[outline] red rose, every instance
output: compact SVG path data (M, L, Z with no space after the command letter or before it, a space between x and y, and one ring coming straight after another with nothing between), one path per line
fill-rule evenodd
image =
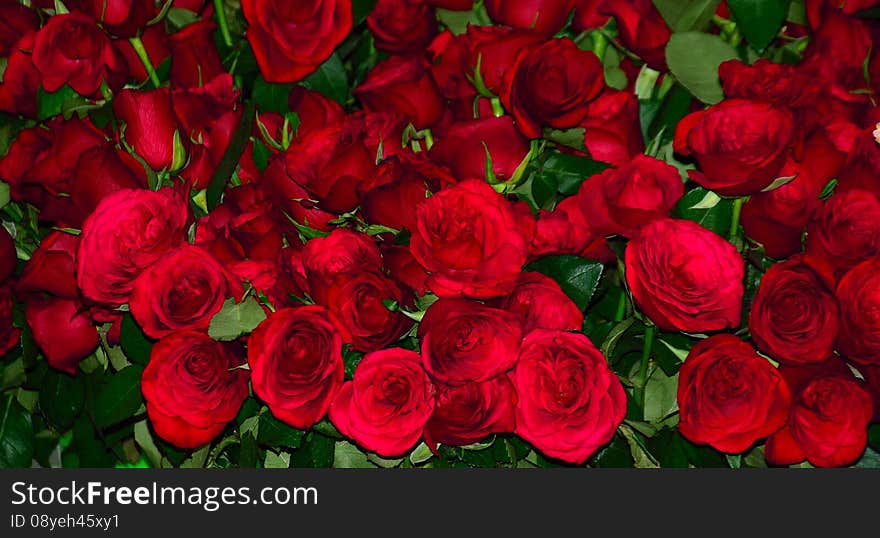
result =
M651 0L604 0L598 7L598 13L612 16L616 19L621 41L626 48L634 52L652 68L661 71L666 71L665 47L670 38L671 32L665 21Z
M430 192L426 178L414 167L404 164L395 156L385 160L380 165L375 175L359 186L362 213L366 222L373 224L379 224L398 230L404 229L411 230L415 228L416 218L413 209L424 200Z
M428 308L418 328L418 334L422 341L422 358L425 369L434 380L444 384L455 385L486 381L514 367L522 335L520 320L512 313L469 300L457 299L439 299Z
M584 315L574 303L562 290L557 282L551 278L536 272L527 272L522 274L514 291L502 300L500 307L518 316L523 328L523 334L527 334L536 329L561 330L581 330L584 320Z
M375 45L377 49L393 53L417 52L424 49L437 31L437 23L435 10L419 0L379 0L366 20L367 24L375 39Z
M184 240L184 228L187 220L188 208L183 198L168 187L156 192L145 190L120 190L104 198L95 210L84 223L77 255L77 282L85 299L110 306L126 303L133 288L133 282L141 272L157 260L167 251L182 244Z
M108 144L104 144L85 151L78 159L71 178L70 198L76 210L69 217L69 224L79 226L94 210L103 198L117 190L147 188L147 179L143 165L123 149L114 147Z
M342 357L342 337L330 319L327 311L318 305L279 310L273 313L257 327L248 339L248 362L251 368L253 388L257 396L266 403L276 418L297 428L309 428L326 414L344 379L344 367Z
M0 111L21 115L31 118L35 118L37 114L37 98L40 85L40 73L33 64L31 52L34 46L35 32L31 32L15 43L15 47L6 59L6 67L0 85ZM18 6L18 4L2 4L6 6Z
M356 367L353 380L345 383L330 407L329 418L342 434L356 441L359 445L384 457L396 457L402 455L418 441L426 424L434 409L434 387L420 364L420 356L415 352L398 348L391 348L367 354Z
M728 99L706 110L693 113L681 120L676 129L675 138L675 151L683 155L693 155L700 169L688 171L690 178L704 187L725 196L742 196L756 194L776 180L785 161L794 131L792 112L784 108L778 108L764 102L739 99Z
M676 168L660 160L644 155L638 155L630 163L619 168L611 168L582 183L578 195L584 215L590 215L590 228L593 233L604 236L619 234L630 237L640 227L656 219L668 217L678 201L684 194L684 188L681 176Z
M355 95L367 111L395 113L409 118L417 129L427 128L440 121L444 110L444 103L437 87L429 73L427 62L418 56L392 56L380 63L368 73L366 80L355 89Z
M153 345L149 362L142 375L141 386L148 415L155 431L163 439L181 448L194 448L207 443L220 434L229 422L235 418L248 393L248 371L241 368L243 361L230 344L215 341L205 334L197 331L180 331L167 336Z
M32 296L27 299L25 314L35 342L42 352L51 367L75 375L79 361L95 351L99 343L98 333L88 312L80 301L53 297Z
M759 288L752 303L749 321L749 330L757 348L781 362L794 365L824 362L832 354L839 327L839 309L827 283L798 257L772 265L761 279Z
M569 38L551 39L542 45L525 48L518 55L513 66L506 71L500 95L503 105L513 116L521 132L528 138L541 138L543 126L558 129L568 129L576 126L586 118L589 102L598 96L605 84L602 65L594 53L580 50Z
M345 114L341 106L336 102L325 97L317 91L309 90L302 86L296 85L291 89L288 99L288 104L291 111L296 113L300 121L296 134L296 140L301 141L304 137L313 132L326 127L330 127L342 124L345 118Z
M308 0L304 3L280 3L269 0L243 0L242 11L249 25L247 36L263 76L268 82L283 83L295 82L304 78L313 72L327 59L350 32L352 25L352 6L350 0Z
M439 8L456 11L468 11L472 9L473 4L473 0L423 0L428 4Z
M401 307L411 303L411 297L394 281L378 271L361 270L338 274L329 282L315 283L312 287L316 302L326 306L334 317L344 326L347 332L345 341L358 351L369 352L383 348L403 335L412 324L411 320L398 311L392 311L386 305L386 301L397 303Z
M140 37L142 43L153 66L160 66L171 54L167 45L168 37L164 23L146 27ZM125 40L115 40L114 44L126 61L131 78L142 84L147 84L148 74L140 58L129 41Z
M880 200L874 193L859 189L854 189L837 193L829 198L815 215L807 230L806 252L812 257L821 259L830 265L836 277L840 277L848 270L863 260L872 258L880 253Z
M812 105L818 97L819 85L805 75L803 70L791 65L774 63L762 57L750 65L739 60L728 60L720 64L718 72L726 98L754 99L768 101L778 106L798 108Z
M574 6L575 0L486 0L485 5L490 17L497 23L524 29L531 29L545 36L551 36L563 28Z
M786 427L769 438L765 447L765 457L770 464L788 465L807 460L813 465L819 467L835 467L848 465L856 461L864 451L867 443L867 426L873 414L873 404L870 394L855 380L839 375L823 375L815 378L801 390L793 402Z
M486 89L495 94L499 94L502 88L502 83L506 72L514 65L520 51L532 46L541 44L545 42L545 38L535 32L498 26L475 26L469 25L466 35L469 39L470 55L464 70L467 74L476 73L479 64L481 78Z
M336 228L329 235L312 239L307 242L302 252L302 261L305 273L311 282L319 283L324 282L330 282L336 275L356 271L378 271L382 266L382 260L377 246L374 240L365 234L344 228Z
M631 92L614 90L606 87L601 94L588 105L586 118L578 126L584 128L584 144L589 154L593 159L621 167L644 152L645 147L639 119L639 106L637 97Z
M431 42L427 48L426 53L432 77L443 97L467 103L476 96L476 91L467 77L467 57L469 52L470 40L468 34L474 26L469 25L467 34L455 35L447 29L437 35Z
M609 442L626 414L626 395L620 381L609 367L603 356L584 334L538 329L527 335L524 339L513 378L518 396L516 412L516 433L547 455L573 464L582 464L599 448Z
M123 131L125 140L140 157L155 171L179 168L185 163L185 154L175 156L175 134L182 146L188 138L178 131L178 123L173 109L170 90L165 87L152 90L144 91L124 89L113 100L113 109L117 119L125 126ZM185 152L185 145L181 147Z
M78 93L87 96L96 93L103 82L107 82L111 89L118 88L127 77L127 67L124 59L114 47L107 35L86 15L74 12L50 17L47 23L37 34L32 58L34 64L41 74L43 88L52 93L67 84Z
M835 293L840 309L840 332L837 344L840 352L848 359L866 365L880 365L880 301L880 259L873 258L854 266L839 282Z
M0 57L8 57L15 51L16 45L22 37L38 29L40 25L40 19L36 11L26 6L16 2L5 2L0 4Z
M5 228L0 227L0 256L0 282L5 282L13 273L17 264L17 257L15 245L13 238Z
M582 210L579 198L575 196L564 198L552 211L541 209L538 216L535 232L529 247L530 258L535 259L549 255L568 254L578 254L585 250L596 240L604 241L604 239L593 234Z
M11 286L0 286L0 354L4 354L21 343L21 330L13 326L14 321L13 317L14 311L14 299Z
M426 281L428 276L424 269L415 259L407 246L397 245L385 245L381 250L385 267L391 276L413 290L419 295L425 295L428 291Z
M437 394L434 412L425 427L424 433L425 443L434 450L438 443L454 446L468 445L479 441L492 433L511 433L515 428L515 413L516 393L513 385L507 375L501 375L481 383L470 383L458 386L437 385Z
M491 160L493 173L498 182L502 182L511 178L529 151L529 142L520 135L509 116L478 119L455 123L441 132L429 155L434 161L449 168L457 179L480 179L487 180L487 152Z
M114 36L128 38L136 36L147 26L147 22L156 16L156 3L151 0L68 0L67 7L72 10L81 11L97 21L110 33Z
M72 300L78 298L78 292L75 275L76 265L75 259L79 241L79 236L59 231L53 231L43 238L39 246L25 265L17 284L17 293L22 294L44 292L54 296Z
M641 228L628 244L625 254L626 280L635 301L645 314L662 329L696 333L740 326L743 291L744 262L735 248L716 234L691 221L671 219L658 219Z
M223 66L213 39L213 33L216 27L211 21L199 21L186 26L179 31L169 36L167 40L171 57L171 68L170 77L172 86L176 88L187 88L198 87L208 83L217 76L226 72Z
M732 335L723 334L710 337L694 345L680 369L677 395L680 419L679 430L683 436L695 443L709 445L724 453L742 453L757 441L772 434L784 425L791 400L791 394L781 374L765 359L757 354L751 346Z
M428 281L429 286L438 296L463 296L477 298L488 298L500 296L512 290L528 254L527 242L517 230L513 213L507 201L486 183L478 180L468 180L433 195L416 207L417 224L410 241L410 249L417 261L431 274Z
M572 22L572 28L578 31L582 31L602 27L608 22L609 16L598 13L603 0L576 0L575 5L575 13Z
M185 244L179 248L169 251L163 255L134 281L132 293L129 302L132 315L146 334L153 338L161 338L172 332L185 329L206 330L213 316L220 311L225 300L230 296L239 301L243 292L241 283L229 275L217 261L201 248Z

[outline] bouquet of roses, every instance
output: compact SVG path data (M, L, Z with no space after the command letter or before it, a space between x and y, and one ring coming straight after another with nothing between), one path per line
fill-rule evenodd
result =
M0 466L370 467L725 466L880 466L880 368L880 52L880 2L815 0L253 0L0 0L0 353Z

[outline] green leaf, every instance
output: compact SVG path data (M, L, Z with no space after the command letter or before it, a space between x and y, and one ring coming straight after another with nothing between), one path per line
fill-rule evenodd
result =
M611 166L610 164L594 160L590 158L576 155L553 152L538 167L538 176L548 176L553 178L558 187L558 192L564 196L568 196L576 194L584 180L603 171Z
M363 22L372 11L378 0L352 0L352 11L353 25L356 26Z
M306 432L294 428L278 420L267 411L260 414L259 418L257 440L258 444L273 447L283 447L295 449L299 447Z
M443 26L447 28L455 35L460 35L465 33L469 24L474 25L484 25L490 23L484 6L481 3L472 10L466 11L455 11L437 8L436 12L437 18Z
M582 152L588 152L584 142L585 128L573 128L568 130L545 129L544 134L545 139L556 143L560 145L572 148Z
M769 185L760 191L762 192L768 192L772 190L776 189L792 181L798 176L793 175L789 176L779 177L777 178Z
M221 310L211 320L208 331L209 335L216 340L225 341L235 340L242 335L251 332L267 317L258 300L251 295L239 303L235 303L234 298L230 298L225 301Z
M134 415L143 403L140 387L140 381L144 369L142 366L133 364L116 373L104 384L99 388L95 398L94 411L94 416L96 424L100 429L123 421Z
M188 9L171 7L169 10L166 18L174 28L178 30L199 20L198 15L192 11Z
M291 466L296 467L325 468L331 467L333 461L335 446L335 441L328 437L312 431L306 435L300 448L294 451L291 458Z
M266 452L264 463L264 468L270 469L275 468L290 468L290 454L285 452L276 453L270 450Z
M537 271L555 279L562 289L574 302L580 310L585 310L589 303L595 291L604 268L602 263L587 259L570 255L549 256L536 261L526 266L525 270Z
M552 201L557 191L558 187L555 176L551 174L543 174L539 173L532 177L530 184L531 196L537 208L548 208L548 203Z
M626 439L619 434L614 436L610 444L600 450L593 459L593 465L602 468L631 468L634 464L632 454Z
M317 70L302 81L303 86L309 89L317 91L321 93L325 96L343 105L345 105L349 95L349 85L346 72L342 61L338 53L334 53L324 63L319 66Z
M70 427L82 410L85 399L85 387L81 378L76 377L49 369L44 378L39 393L39 400L40 408L48 421L59 431L64 431Z
M709 104L719 103L724 97L718 74L718 66L725 61L738 58L736 50L717 36L694 32L673 33L666 47L666 56L668 65L672 73L692 94L703 102Z
M414 465L418 465L426 462L432 458L433 454L428 446L423 441L410 453L409 458L410 462Z
M862 456L852 467L859 468L868 468L875 469L880 468L880 453L870 448L866 448L864 453Z
M728 0L728 5L737 22L737 27L751 46L758 51L763 50L773 39L781 27L789 12L789 7L791 0Z
M262 77L258 77L255 81L253 87L252 98L256 103L258 109L262 112L274 112L282 115L289 111L289 97L293 84L276 84L266 82Z
M661 368L655 368L645 387L644 419L649 422L658 422L665 418L678 409L677 399L676 395L678 383L678 374L671 376L667 376Z
M707 29L712 17L715 13L721 0L653 0L653 3L667 24L673 32L684 32L693 30L702 31Z
M122 317L120 332L120 345L127 358L133 363L145 365L149 362L153 343L142 331L129 312Z
M64 103L84 100L85 99L69 86L65 85L54 92L48 93L40 86L37 91L37 119L41 121L54 116L60 115L66 104ZM73 106L70 103L66 106Z
M686 194L678 203L673 212L673 217L694 221L702 226L723 236L729 231L733 212L733 202L729 199L720 199L716 205L706 209L693 208L704 200L707 195L708 191L698 186Z
M25 409L17 402L13 392L9 392L0 407L0 458L0 468L30 467L34 451L34 437L31 417Z
M333 468L376 468L376 466L368 460L367 455L362 452L354 445L346 441L339 441L335 443Z

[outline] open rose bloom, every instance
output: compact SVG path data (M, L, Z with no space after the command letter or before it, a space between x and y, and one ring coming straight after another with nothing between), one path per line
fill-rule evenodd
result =
M880 191L880 0L810 0L776 18L757 2L657 2L649 0L244 0L237 2L130 0L0 1L0 448L0 467L59 466L360 467L866 467L880 462Z

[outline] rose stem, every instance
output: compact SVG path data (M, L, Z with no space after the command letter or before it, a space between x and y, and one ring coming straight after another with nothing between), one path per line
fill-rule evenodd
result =
M154 87L158 88L161 84L157 74L153 66L141 39L137 36L136 36L129 39L129 41L145 68Z
M741 212L745 197L739 197L734 200L733 210L732 214L731 223L729 234L729 238L732 243L738 237L738 231Z
M226 46L231 48L233 44L231 35L229 31L228 25L225 12L223 8L223 0L213 0L218 23L223 40Z
M637 379L635 384L634 395L644 410L645 398L645 389L647 381L649 359L650 359L654 339L655 329L655 325L648 325L645 330L641 361Z

